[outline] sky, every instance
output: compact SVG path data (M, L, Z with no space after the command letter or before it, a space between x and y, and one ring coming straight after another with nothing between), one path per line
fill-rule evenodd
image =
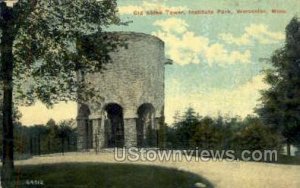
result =
M127 26L112 26L106 30L113 31L129 31L140 32L157 36L165 42L165 57L173 60L173 64L165 66L165 114L167 123L172 123L175 112L183 113L187 107L192 107L202 116L208 115L213 116L222 115L243 117L254 113L253 109L259 104L260 90L267 89L268 85L263 82L264 75L262 71L269 67L267 60L272 55L273 51L283 46L285 38L285 27L294 16L300 15L300 0L171 0L119 0L118 4L120 19L131 23ZM18 107L22 114L21 122L27 125L45 123L51 118L57 121L76 117L77 104L73 102L56 104L53 109L48 109L38 101L33 107ZM247 13L238 13L238 10L243 10ZM271 12L276 9L276 13ZM148 14L152 12L157 14Z

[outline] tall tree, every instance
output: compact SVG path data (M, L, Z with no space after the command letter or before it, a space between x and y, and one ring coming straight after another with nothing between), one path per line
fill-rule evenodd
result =
M184 113L180 121L174 124L175 130L176 128L176 136L179 142L180 147L186 147L184 148L190 147L190 144L192 137L194 134L196 130L196 127L199 122L201 118L195 111L193 108L189 107Z
M87 71L96 71L102 69L102 63L107 60L108 55L98 55L99 53L108 51L112 47L106 48L107 44L99 42L104 36L100 34L104 26L119 22L119 20L116 15L116 4L115 0L74 0L70 1L26 0L20 0L16 1L13 7L9 7L5 1L1 0L0 5L0 17L1 39L0 49L1 55L1 79L3 83L3 146L2 187L11 187L8 183L13 181L13 171L14 167L13 158L13 126L12 119L13 97L13 89L22 97L19 98L26 98L28 103L32 103L35 99L39 99L43 102L49 105L61 100L80 100L80 97L87 96L94 92L88 92L79 97L75 92L82 88L82 84L77 82L76 75L79 69L84 69ZM86 34L94 34L93 37L98 43L91 47L84 43L87 40ZM24 90L25 86L30 89ZM90 52L94 52L92 56Z
M285 44L282 48L275 51L271 59L272 68L266 71L265 81L271 86L269 89L262 92L262 106L257 110L265 124L266 124L282 134L286 139L288 155L290 155L290 145L299 142L300 132L300 22L298 18L294 17L286 27L286 40Z
M72 120L65 120L60 122L58 128L59 126L58 133L58 137L60 138L61 144L61 151L63 155L65 151L65 141L67 141L67 148L69 151L70 145L70 137L73 131L75 122L71 119Z

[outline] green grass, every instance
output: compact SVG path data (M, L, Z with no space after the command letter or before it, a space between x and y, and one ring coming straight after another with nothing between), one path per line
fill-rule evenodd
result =
M82 188L92 187L103 188L161 188L189 188L194 187L195 183L200 182L205 184L209 187L213 187L211 183L199 176L191 173L180 171L174 169L142 165L120 164L90 163L66 163L62 164L33 165L27 166L16 166L17 176L19 187L43 187ZM42 180L45 185L25 185L27 180Z

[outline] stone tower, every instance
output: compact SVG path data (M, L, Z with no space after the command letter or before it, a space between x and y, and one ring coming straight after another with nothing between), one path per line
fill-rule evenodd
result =
M158 131L163 120L164 112L164 74L166 61L164 51L164 42L158 38L153 36L141 33L125 32L114 32L110 34L113 34L126 40L127 48L119 47L117 51L110 54L112 62L105 65L106 69L102 72L85 75L85 80L93 85L93 87L98 89L101 97L97 103L90 101L78 104L77 128L78 128L78 150L106 148L107 147L127 147L136 146L140 147L149 146L156 146L158 138Z

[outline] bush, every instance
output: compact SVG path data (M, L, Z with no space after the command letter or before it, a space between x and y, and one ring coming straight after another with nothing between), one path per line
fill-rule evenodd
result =
M279 150L281 149L282 137L277 133L273 131L267 127L263 125L259 119L255 119L253 120L248 122L248 124L234 135L233 144L232 142L233 149L238 150L248 150L252 151L257 150Z
M221 128L216 126L211 118L205 117L205 118L201 120L199 124L197 126L195 133L192 138L192 144L194 147L198 147L202 149L219 149L222 147L223 135Z

